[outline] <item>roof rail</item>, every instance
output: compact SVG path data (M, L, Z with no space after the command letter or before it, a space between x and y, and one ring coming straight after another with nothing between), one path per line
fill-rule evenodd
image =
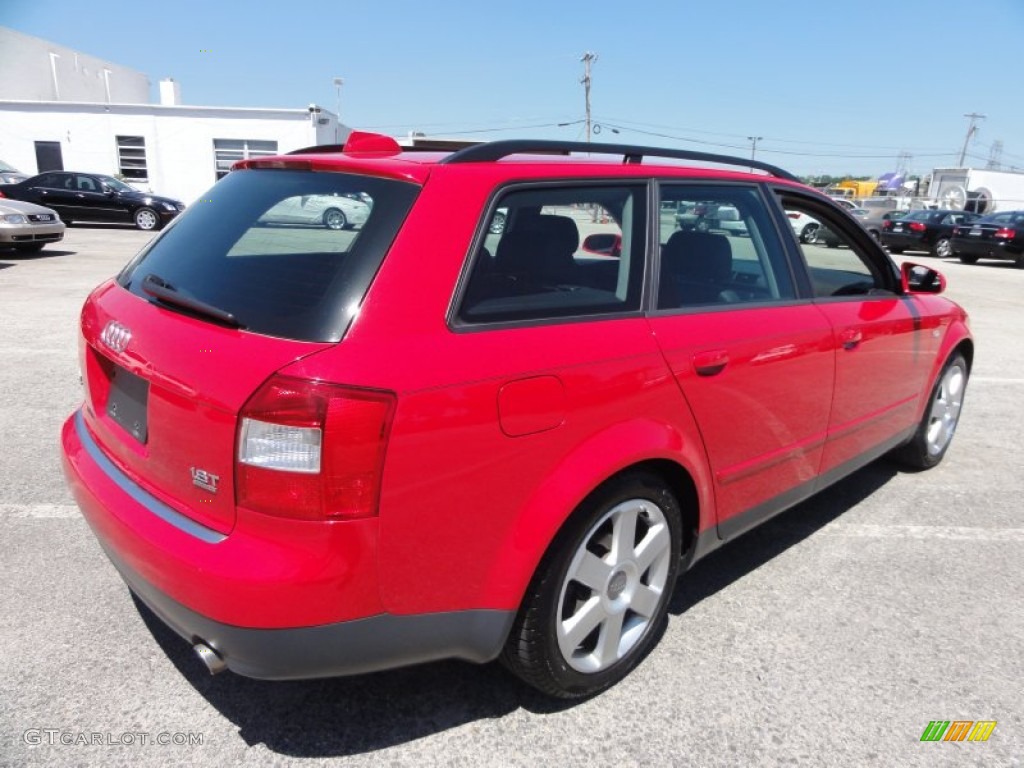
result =
M792 181L800 181L797 177L774 165L745 158L686 150L606 143L569 142L554 140L525 140L502 140L475 145L455 152L441 161L442 164L495 161L515 154L532 153L550 153L565 154L576 152L622 155L624 164L641 163L645 156L691 160L763 170L773 176Z

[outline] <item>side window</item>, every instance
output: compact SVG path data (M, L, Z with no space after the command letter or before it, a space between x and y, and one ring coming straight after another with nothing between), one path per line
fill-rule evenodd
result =
M821 298L863 295L886 289L887 281L879 266L847 232L852 223L841 221L836 213L794 198L782 199L784 210L798 240L810 276L815 297Z
M636 311L640 308L645 247L646 191L645 186L619 186L555 187L511 191L499 198L491 212L484 239L477 250L458 314L460 321L471 323L530 320Z
M659 189L659 240L661 256L658 285L658 309L682 309L701 306L786 300L795 298L795 292L787 261L761 194L756 187L735 185L699 185L662 183Z

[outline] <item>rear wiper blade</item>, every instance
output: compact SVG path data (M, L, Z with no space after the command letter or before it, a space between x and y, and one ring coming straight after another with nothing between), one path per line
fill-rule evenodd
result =
M239 328L243 327L234 314L197 299L185 296L179 293L175 287L155 274L150 273L143 279L142 286L143 291L165 303L177 306L207 317L234 328Z

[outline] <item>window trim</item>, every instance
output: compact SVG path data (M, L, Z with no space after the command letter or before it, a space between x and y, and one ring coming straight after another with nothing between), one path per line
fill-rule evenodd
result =
M488 234L488 228L501 199L514 192L548 189L598 187L644 187L643 199L649 210L651 204L650 179L645 177L612 177L582 178L566 177L540 180L518 180L502 183L492 189L477 223L446 311L446 326L453 333L473 333L490 330L524 328L585 322L593 322L644 317L646 311L650 258L650 230L649 215L643 222L645 233L643 247L637 252L644 261L644 268L641 274L642 283L638 308L607 313L592 313L539 318L469 322L460 317L459 311L476 264Z

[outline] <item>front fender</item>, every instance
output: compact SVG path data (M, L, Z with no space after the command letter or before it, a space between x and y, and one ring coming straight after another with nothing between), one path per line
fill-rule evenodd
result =
M923 418L925 410L928 406L932 391L939 376L947 361L958 349L963 350L968 363L968 369L973 367L974 342L968 324L968 318L966 312L961 309L957 316L947 326L927 380L929 384L923 389L918 405L918 421Z

